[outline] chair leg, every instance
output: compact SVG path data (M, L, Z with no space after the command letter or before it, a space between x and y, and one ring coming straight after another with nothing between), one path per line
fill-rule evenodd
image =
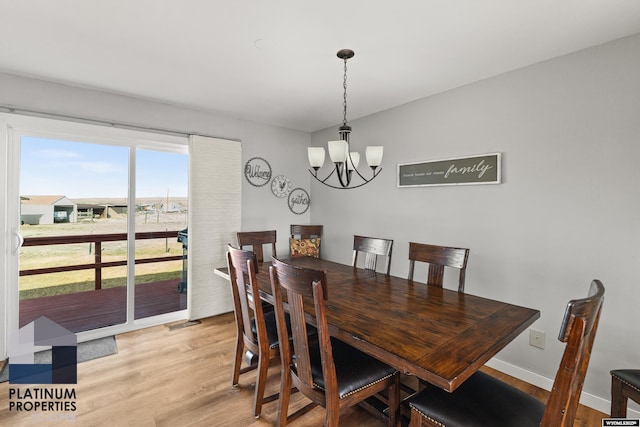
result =
M232 384L234 387L238 385L242 359L244 346L242 335L238 334L236 341L235 358L233 371Z
M421 427L422 425L422 416L419 412L414 409L413 409L409 412L411 412L409 427Z
M324 427L338 427L339 423L340 409L340 399L337 393L325 393L325 422Z
M327 402L325 421L324 427L338 427L339 423L340 408L334 406L336 405L331 405Z
M623 382L617 378L612 376L611 391L611 417L623 418L627 416L627 399L623 392Z
M289 368L287 364L283 362L281 369L281 383L279 397L279 403L277 423L278 426L283 427L287 425L288 412L288 408L291 390L291 380Z
M396 373L394 376L394 381L393 385L389 387L388 395L389 409L389 427L396 427L400 426L400 387L401 389L400 380L400 374Z
M270 362L269 358L264 355L260 355L258 358L258 368L256 377L256 381L254 399L254 415L256 418L260 416L262 407L264 394L266 386L266 381Z

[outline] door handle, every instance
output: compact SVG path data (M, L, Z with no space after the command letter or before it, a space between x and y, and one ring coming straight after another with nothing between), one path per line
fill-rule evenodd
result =
M24 241L24 239L22 235L16 230L15 232L14 230L14 235L16 236L17 240L17 245L15 248L15 252L17 253L23 245Z

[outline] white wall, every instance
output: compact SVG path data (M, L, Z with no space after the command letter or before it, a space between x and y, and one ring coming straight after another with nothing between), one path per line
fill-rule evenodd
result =
M405 277L408 271L408 241L413 241L471 248L466 281L466 292L539 309L542 315L533 327L546 332L546 350L530 347L525 332L497 356L502 367L512 366L512 372L552 382L564 347L556 339L567 300L586 295L591 279L600 278L606 287L606 299L584 390L592 398L590 403L607 413L610 396L610 369L640 366L636 305L640 300L639 260L640 200L638 196L640 145L640 34L529 67L353 121L352 144L362 152L365 145L384 145L383 171L375 181L357 190L337 191L312 182L312 223L324 224L323 257L346 263L350 262L353 233L395 239L391 274ZM497 185L409 188L396 188L396 167L398 163L488 153L503 152L503 184ZM337 137L336 127L312 134L312 145L320 146Z

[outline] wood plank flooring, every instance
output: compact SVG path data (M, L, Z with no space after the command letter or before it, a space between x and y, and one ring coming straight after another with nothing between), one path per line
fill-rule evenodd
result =
M270 426L276 424L277 402L265 404L261 418L252 417L254 371L241 375L239 388L231 387L231 376L235 331L233 315L230 313L205 319L199 324L171 329L166 325L149 328L117 336L118 354L78 364L78 382L75 386L76 402L75 421L60 421L49 423L32 419L32 414L9 411L9 386L7 382L0 384L0 425L23 426L39 425L72 426ZM340 420L341 426L385 426L362 409L357 407L343 411ZM608 415L581 406L575 426L597 427L601 425L601 419ZM324 421L324 409L316 408L304 416L292 422L291 426L322 426ZM543 399L547 396L547 392L484 367L487 371ZM279 364L270 367L267 394L277 391L279 380ZM297 392L292 399L292 410L302 406L308 402Z

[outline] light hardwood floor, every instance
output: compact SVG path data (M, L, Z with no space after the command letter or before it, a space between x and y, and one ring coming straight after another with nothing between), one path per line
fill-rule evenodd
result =
M231 377L235 330L233 317L230 313L203 320L196 325L172 329L167 325L154 327L117 336L118 354L78 364L78 382L75 386L77 407L75 421L48 423L33 419L31 414L9 411L9 386L7 382L0 384L0 426L50 425L67 426L268 426L276 424L277 402L265 404L261 417L257 419L252 416L254 372L241 375L239 388L231 387ZM342 412L340 421L343 426L385 426L363 410L357 407ZM608 415L581 406L575 426L601 426L601 419ZM316 407L308 414L292 422L291 426L322 426L324 419L324 410ZM506 381L511 382L542 399L546 398L547 392L487 368L483 368ZM267 394L277 391L279 380L279 364L270 367ZM293 395L291 409L303 406L307 401L297 392Z

